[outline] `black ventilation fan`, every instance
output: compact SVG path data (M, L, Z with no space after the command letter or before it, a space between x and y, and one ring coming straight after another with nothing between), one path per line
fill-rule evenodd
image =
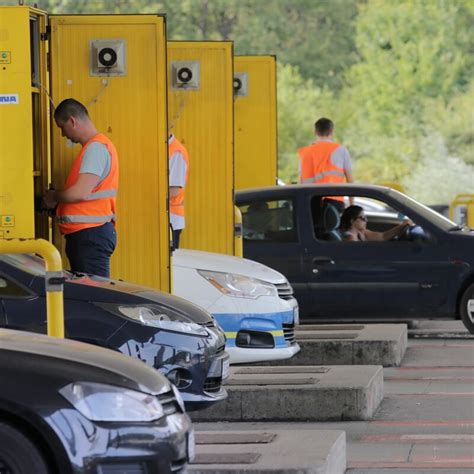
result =
M191 69L187 67L183 67L178 70L177 75L178 80L182 83L187 83L191 81L193 77L193 74Z
M242 87L242 82L240 78L235 77L233 81L233 86L234 92L239 92Z
M105 67L113 67L117 62L117 55L116 51L112 48L108 47L104 47L106 48L101 49L98 55L98 59L101 65Z

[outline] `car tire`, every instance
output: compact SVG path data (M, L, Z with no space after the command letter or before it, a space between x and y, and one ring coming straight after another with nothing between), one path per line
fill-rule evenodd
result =
M30 439L21 432L9 424L0 421L0 472L8 474L49 474L50 472L40 452Z
M462 321L465 326L470 333L474 335L474 284L470 284L464 292L460 304L460 313Z

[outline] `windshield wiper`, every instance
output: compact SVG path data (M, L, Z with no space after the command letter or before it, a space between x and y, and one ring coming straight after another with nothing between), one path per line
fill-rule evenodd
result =
M466 229L468 230L470 229L466 226L462 225L456 225L448 230L449 232L458 231L462 231Z

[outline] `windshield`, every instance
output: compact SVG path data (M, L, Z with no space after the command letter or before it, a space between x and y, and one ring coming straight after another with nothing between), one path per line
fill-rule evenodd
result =
M407 207L412 209L431 222L435 225L446 231L458 226L457 224L444 216L443 215L424 205L412 198L399 192L394 190L390 190L389 195Z
M32 254L0 254L0 260L1 260L21 270L33 275L38 276L45 276L45 267L44 260L40 257L36 255ZM69 275L69 272L64 271L66 275Z

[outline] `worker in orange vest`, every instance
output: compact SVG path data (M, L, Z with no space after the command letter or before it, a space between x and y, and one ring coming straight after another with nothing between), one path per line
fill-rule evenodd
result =
M334 124L329 118L321 118L315 122L315 130L316 140L310 145L299 149L300 179L300 184L327 184L336 183L353 182L351 158L349 153L346 147L333 141ZM341 212L344 210L344 196L331 196L325 199L332 204ZM350 201L352 205L352 197Z
M174 249L178 249L180 242L180 235L185 226L185 214L184 203L185 187L188 179L189 171L189 159L187 150L184 146L174 135L170 135L168 141L169 167L169 185L170 207L170 223L172 228L173 242Z
M116 198L118 189L119 169L117 151L109 138L98 132L90 118L86 107L75 99L66 99L59 104L54 113L55 122L62 131L62 135L74 143L79 143L83 146L73 164L63 190L49 190L43 198L45 207L52 209L57 206L56 215L61 233L65 235L66 243L65 249L72 271L110 277L110 258L116 246L117 238L115 229L116 211Z

